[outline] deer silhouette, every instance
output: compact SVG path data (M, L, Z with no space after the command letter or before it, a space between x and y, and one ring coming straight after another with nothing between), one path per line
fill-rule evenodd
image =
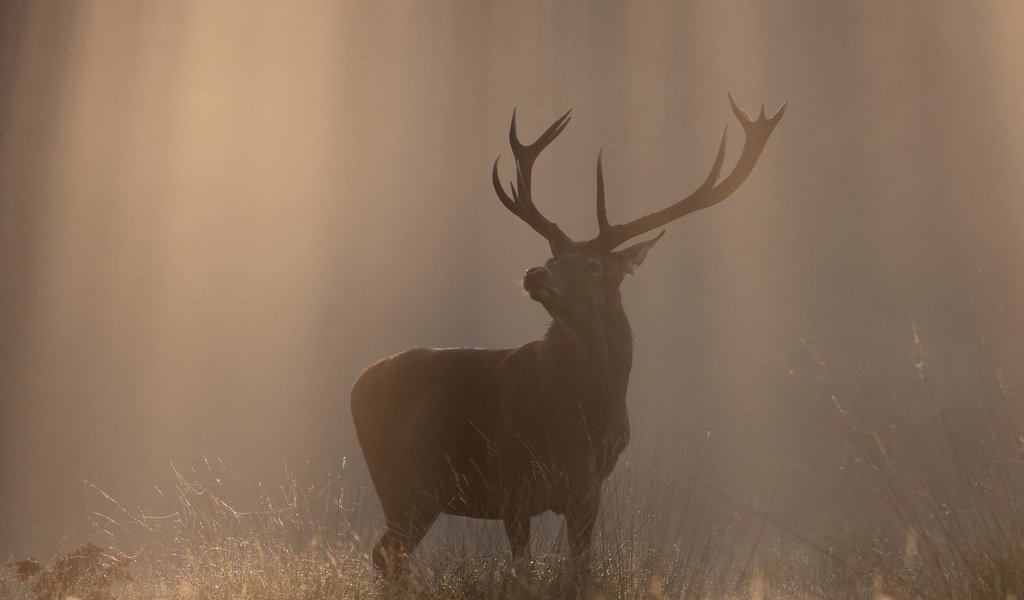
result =
M730 195L748 178L785 109L785 104L769 119L763 111L753 120L729 98L731 108L744 129L744 145L733 171L720 180L726 145L725 132L709 175L693 193L666 208L624 224L610 225L606 213L601 157L597 160L597 237L576 242L539 212L530 185L535 159L569 124L569 111L557 120L531 145L519 142L514 111L509 136L517 179L509 194L500 183L497 158L492 169L493 185L501 203L548 241L553 257L544 265L526 270L523 288L554 317L544 338L513 348L413 348L374 363L359 376L351 393L351 406L357 435L384 512L387 530L372 551L374 566L389 573L405 570L408 554L414 550L440 513L503 521L514 561L529 558L530 518L548 510L564 516L569 556L585 564L600 503L602 483L612 472L630 437L626 395L632 362L632 337L619 289L625 275L635 272L660 236L617 250L623 243L692 212L716 204Z

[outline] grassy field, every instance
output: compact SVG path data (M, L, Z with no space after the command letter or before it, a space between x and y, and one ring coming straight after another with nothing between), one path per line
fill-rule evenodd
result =
M850 504L848 519L859 527L818 537L778 522L749 502L725 496L699 478L661 481L657 464L646 481L615 479L606 484L605 507L595 539L592 576L581 586L560 557L564 541L556 519L539 519L531 564L516 571L509 564L501 530L452 522L415 554L411 576L396 584L379 581L370 566L368 533L381 530L371 503L346 491L341 468L321 482L307 472L288 472L284 488L271 490L233 480L227 467L212 455L174 472L178 484L164 492L162 505L132 511L92 486L90 509L96 547L81 547L48 566L14 561L0 578L0 598L240 599L357 598L872 598L1024 598L1024 411L1005 370L988 363L971 397L943 398L937 394L924 347L916 338L909 383L897 393L869 392L844 393L829 377L809 377L788 370L797 392L831 416L844 484L858 500ZM128 558L110 548L139 549ZM829 368L815 358L814 369Z

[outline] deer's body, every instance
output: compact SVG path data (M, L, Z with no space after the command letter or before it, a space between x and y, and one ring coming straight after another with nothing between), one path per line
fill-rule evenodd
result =
M389 525L388 534L404 548L414 548L439 513L504 521L514 553L521 558L527 551L530 517L549 510L567 516L572 524L569 539L574 548L588 542L598 506L601 483L611 473L630 436L625 400L632 357L632 342L628 323L619 303L614 305L595 331L576 332L554 322L544 339L509 349L450 348L444 349L415 348L382 360L368 368L358 379L352 391L352 410L360 442Z
M530 185L533 163L540 151L561 132L568 120L568 112L530 146L517 140L514 115L509 139L516 159L517 181L510 197L498 180L497 161L493 172L494 186L503 205L548 240L554 257L543 266L527 270L523 285L531 298L542 304L555 321L543 339L510 349L447 348L441 349L415 348L382 360L366 369L352 388L352 410L358 438L383 507L388 530L373 550L374 565L391 572L400 567L440 513L503 520L514 559L528 557L530 517L549 510L565 516L570 556L585 559L599 505L602 482L610 475L629 440L626 394L632 361L632 340L619 289L625 275L634 272L659 237L615 251L624 242L684 215L719 202L733 192L751 171L782 112L771 118L750 119L733 104L747 137L734 171L718 183L724 155L724 137L709 177L696 192L665 209L623 225L610 225L605 214L603 178L598 160L598 238L575 243L534 207Z
M550 510L563 514L610 474L630 435L625 400L630 358L628 329L624 340L616 340L612 352L560 333L556 325L546 338L516 348L495 350L473 348L411 349L377 363L367 369L353 387L352 410L374 484L388 513L389 504L405 506L418 495L431 500L423 513L445 513L477 518L506 519L525 513L530 516Z

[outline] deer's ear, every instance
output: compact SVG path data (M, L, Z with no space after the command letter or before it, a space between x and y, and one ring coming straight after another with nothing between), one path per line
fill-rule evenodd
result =
M614 252L613 256L620 261L627 273L632 274L644 261L648 252L660 238L665 234L664 229L658 236L650 240L638 243L619 251Z

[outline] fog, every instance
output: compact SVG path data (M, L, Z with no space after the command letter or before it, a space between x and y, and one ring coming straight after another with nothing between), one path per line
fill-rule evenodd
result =
M907 378L917 328L944 397L961 398L965 412L986 351L981 335L1013 356L1023 315L1024 131L1017 115L1024 92L1024 7L1014 2L849 3L389 2L150 2L38 0L0 5L0 553L48 552L65 536L87 534L88 480L131 506L145 503L175 465L216 453L244 480L274 481L288 464L320 471L348 456L347 485L369 485L348 408L348 390L362 367L409 346L513 346L541 337L550 318L521 291L521 273L549 257L547 242L501 207L490 185L490 165L500 153L509 167L508 122L515 106L523 138L533 138L570 107L573 122L538 162L533 186L539 208L577 239L594 236L594 164L603 147L610 219L618 223L660 208L694 190L710 168L722 129L729 124L728 170L743 143L726 92L749 112L789 105L750 180L726 202L673 223L638 273L622 285L637 345L629 397L637 468L648 473L659 448L699 448L714 484L741 499L767 480L780 480L779 519L798 513L825 530L835 502L827 425L785 375L786 368L813 369L814 354L832 365L831 377L880 390L898 389ZM664 473L690 473L692 463L658 462Z

